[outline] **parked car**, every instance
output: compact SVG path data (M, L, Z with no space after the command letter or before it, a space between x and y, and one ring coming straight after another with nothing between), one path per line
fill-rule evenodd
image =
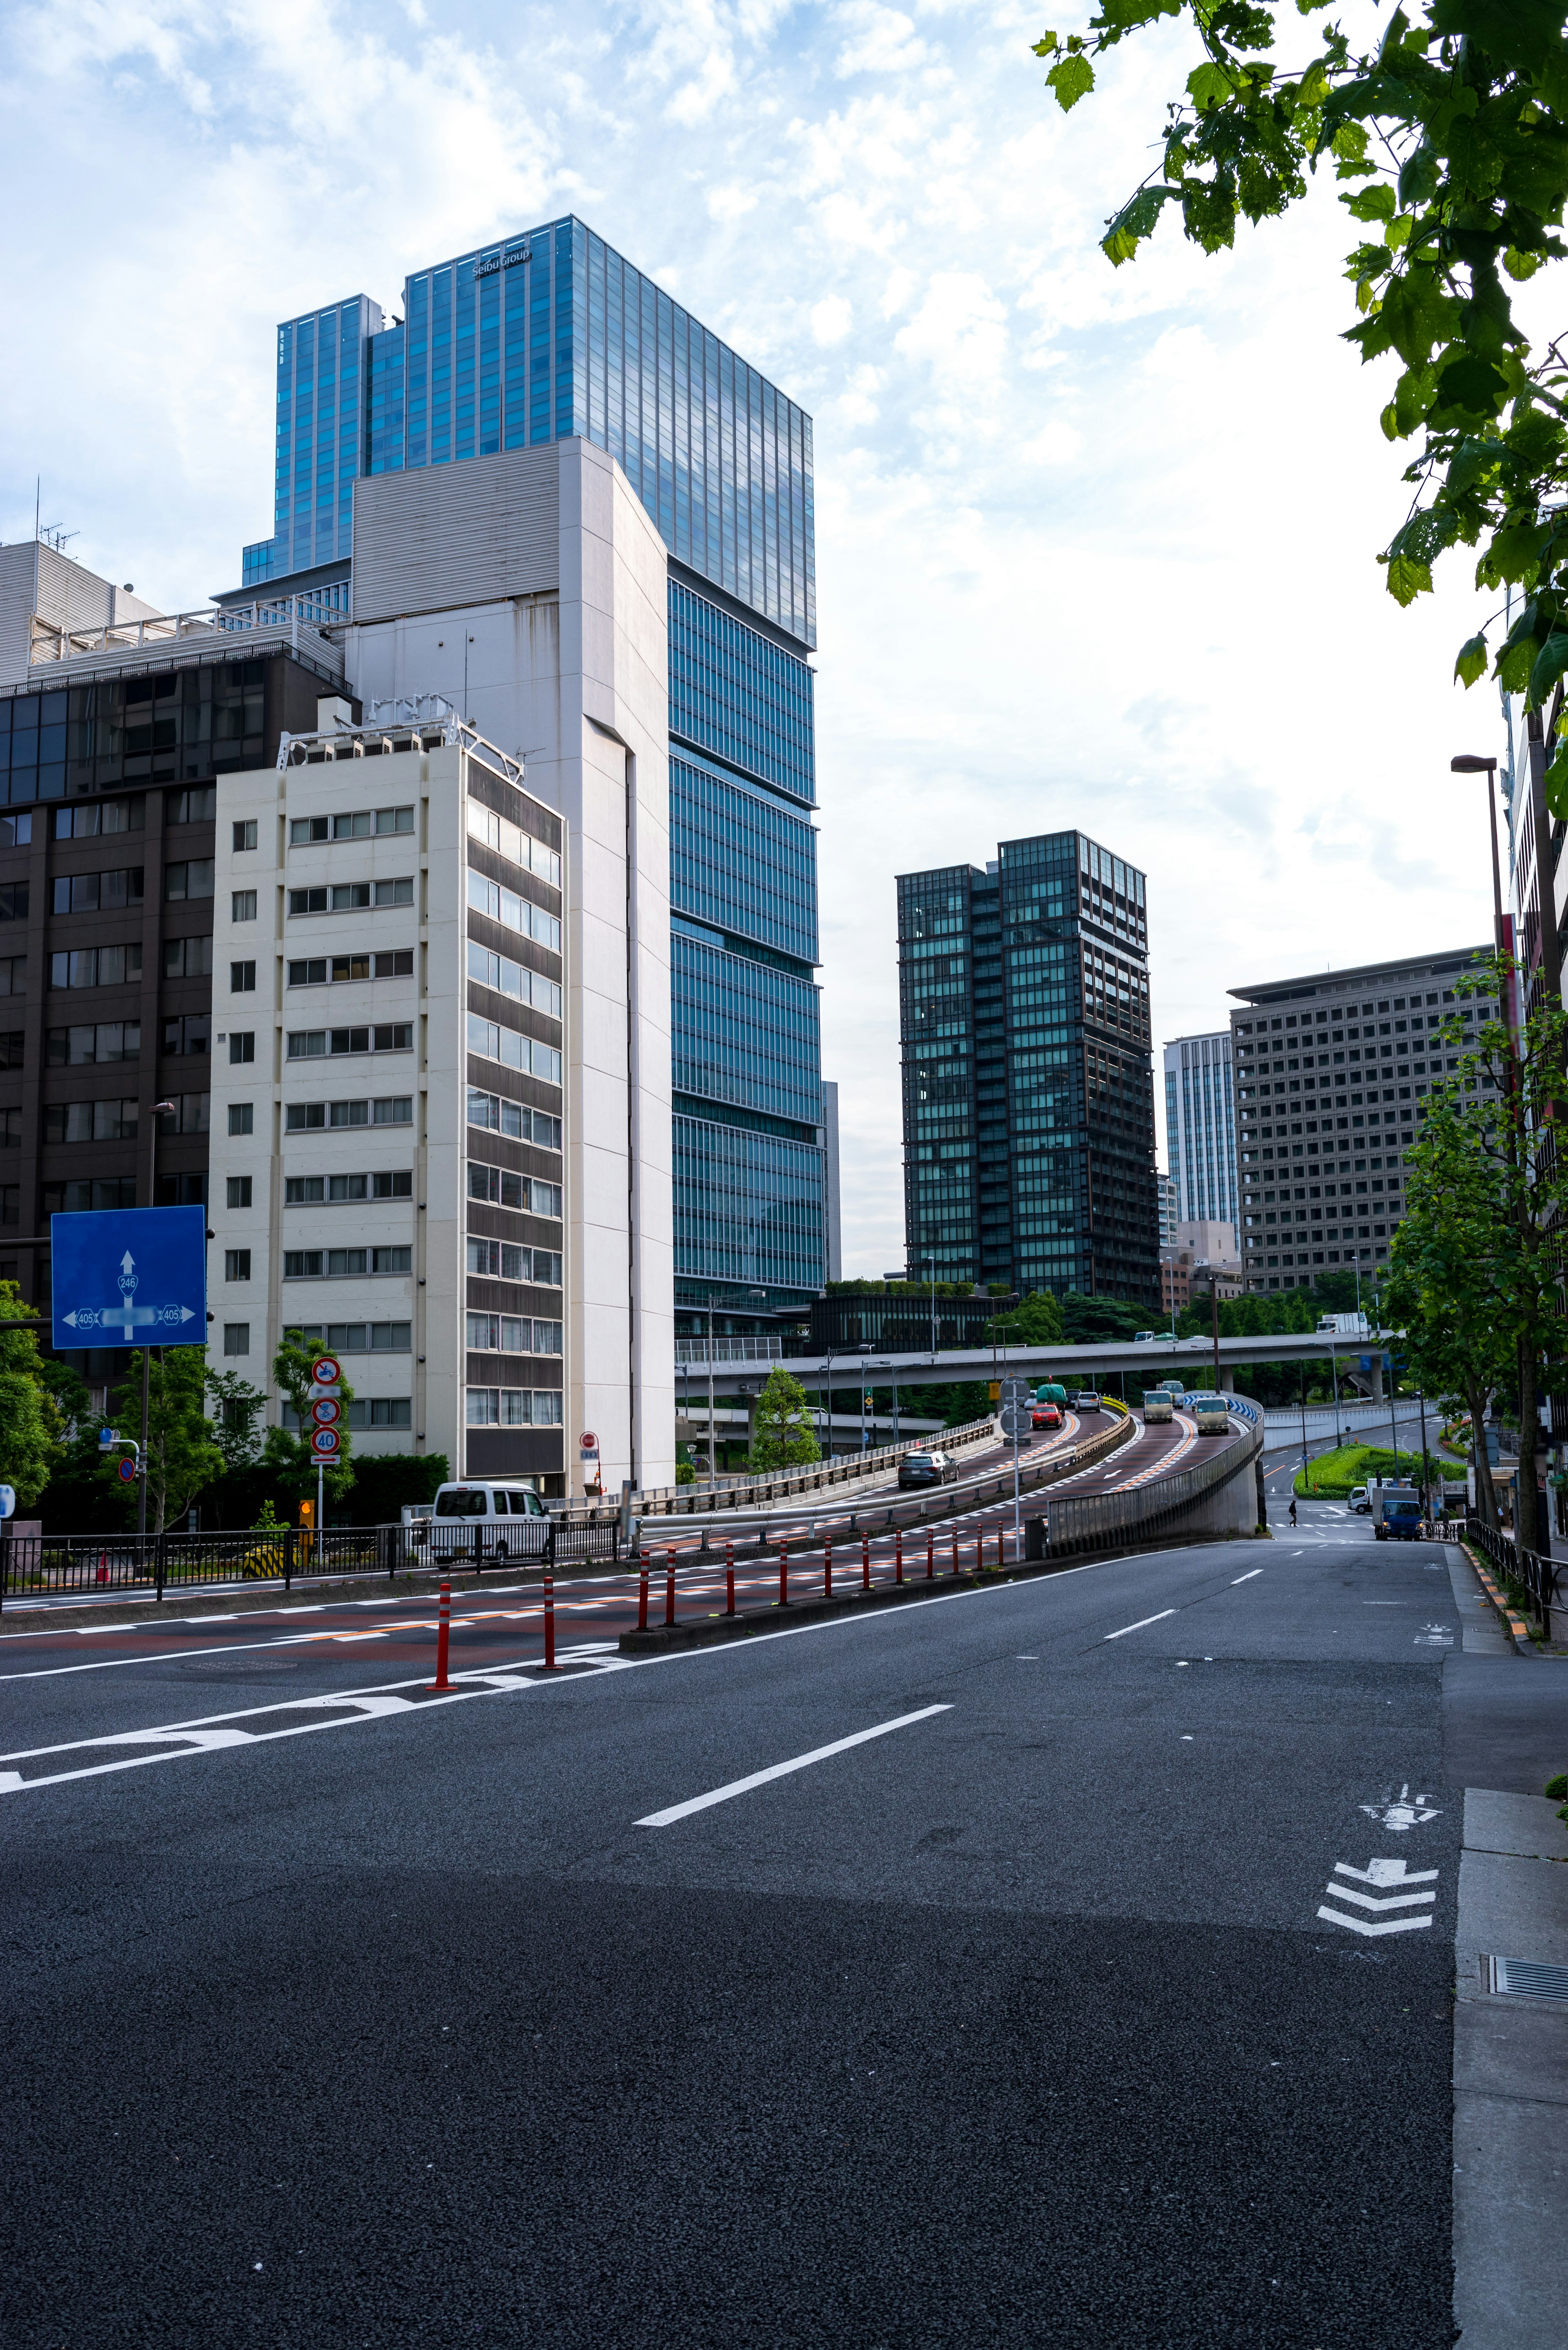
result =
M1074 1399L1074 1409L1080 1413L1098 1411L1102 1409L1102 1399L1098 1391L1091 1389L1078 1391Z
M510 1516L545 1517L548 1514L537 1494L526 1486L505 1486L467 1481L460 1483L446 1483L439 1487L432 1508L435 1520L452 1519L503 1518Z
M438 1488L430 1522L421 1532L432 1563L447 1557L530 1557L543 1555L546 1543L549 1513L536 1493L527 1486L514 1482L492 1484L484 1480L446 1483Z
M1032 1407L1031 1422L1033 1430L1060 1430L1064 1424L1062 1409L1055 1404L1051 1402L1037 1402Z
M1366 1486L1363 1484L1353 1487L1348 1497L1347 1506L1352 1513L1370 1515L1372 1505Z
M934 1448L908 1452L900 1461L898 1480L899 1488L914 1487L950 1482L956 1478L957 1465L951 1457Z

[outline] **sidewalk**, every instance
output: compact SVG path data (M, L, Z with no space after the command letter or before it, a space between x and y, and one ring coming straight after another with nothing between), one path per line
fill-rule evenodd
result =
M1568 1830L1547 1798L1470 1788L1465 1791L1456 1951L1454 2199L1455 2313L1462 2350L1560 2350L1565 2334L1562 2221L1568 2184ZM1559 1970L1556 1981L1529 1976L1538 1992L1555 1988L1558 1996L1527 1995L1510 1988L1509 1960ZM1473 1631L1463 1601L1467 1654ZM1565 1711L1563 1760L1568 1764L1568 1715Z

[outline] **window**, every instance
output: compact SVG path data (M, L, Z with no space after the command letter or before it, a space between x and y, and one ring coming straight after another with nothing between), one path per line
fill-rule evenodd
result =
M0 1031L0 1071L19 1071L24 1066L25 1031Z
M224 1270L224 1279L231 1282L249 1281L251 1277L251 1251L247 1249L229 1249L225 1251Z
M254 992L256 983L256 963L253 961L231 962L230 993Z
M323 1344L336 1353L390 1352L404 1353L410 1351L411 1325L407 1321L339 1323L299 1327L290 1326L286 1335L301 1340Z
M555 1018L562 1017L562 989L560 983L470 941L467 947L467 967L470 979L493 988Z
M230 1032L228 1038L230 1066L251 1064L255 1060L255 1037L254 1032Z
M557 888L561 881L560 854L471 797L467 804L467 827L470 836L524 869L530 870Z
M483 1019L471 1011L467 1016L467 1043L470 1053L491 1058L558 1086L562 1083L562 1054L557 1049Z
M19 1225L19 1213L20 1187L17 1183L0 1186L0 1225Z
M468 1388L466 1419L468 1426L560 1425L562 1420L562 1394L558 1391L535 1391L524 1389Z
M97 1212L137 1206L135 1178L115 1179L93 1179L45 1184L42 1188L44 1213Z
M213 896L214 860L209 858L171 863L165 869L165 896L167 899L209 899Z
M22 1112L20 1107L0 1111L0 1148L20 1148Z
M562 1259L559 1253L471 1235L467 1243L467 1271L472 1274L556 1286L562 1285Z
M402 1023L288 1033L287 1050L289 1058L317 1057L331 1055L356 1055L372 1052L410 1051L413 1045L413 1024Z
M211 1014L203 1014L166 1018L161 1024L161 1050L166 1056L209 1055L211 1039Z
M44 1139L48 1143L134 1140L138 1134L138 1104L135 1098L46 1104L44 1110Z
M232 892L231 910L231 920L235 923L257 920L257 894L254 889Z
M82 911L105 910L141 904L143 893L143 868L57 877L52 885L52 910L57 914ZM4 890L0 890L0 919L5 919ZM22 892L25 911L26 885L16 885Z
M336 814L330 820L330 838L337 840L413 833L415 810L410 806ZM290 846L305 846L324 841L329 837L329 821L325 816L291 820Z
M140 1055L140 1022L127 1022L51 1028L46 1032L46 1065L52 1066L69 1066L137 1059Z
M170 1095L175 1107L161 1118L159 1131L164 1136L208 1133L209 1127L210 1095L204 1092Z
M84 805L57 807L55 811L54 837L57 839L92 837L145 829L145 795L140 795Z
M233 854L256 850L257 846L257 821L254 820L237 820L233 823Z
M559 952L561 942L560 919L471 869L468 876L468 903L472 908L517 932Z
M285 1252L285 1275L286 1279L360 1277L367 1275L407 1274L411 1269L411 1249L408 1245L379 1248L348 1248Z
M412 1191L411 1170L381 1170L369 1175L362 1174L295 1176L285 1179L285 1205L338 1204L369 1200L411 1199Z
M19 998L26 995L26 959L25 955L0 957L0 997L11 996ZM60 961L68 961L68 957L60 957Z
M32 813L28 812L0 814L0 848L29 845L32 838Z
M227 1177L226 1194L226 1205L229 1210L249 1209L253 1203L253 1180L251 1176Z
M210 977L213 970L213 937L209 934L166 940L163 945L162 975L166 978L189 978ZM140 971L140 949L136 949L136 969Z
M223 1326L223 1353L225 1357L247 1357L250 1350L250 1326L246 1323L228 1323Z
M250 1136L254 1130L254 1107L251 1103L230 1104L228 1113L228 1132L231 1137ZM245 1179L247 1185L248 1190L249 1179Z
M190 789L172 792L165 795L165 820L168 825L216 820L216 785L208 784Z
M557 1220L562 1214L562 1187L476 1161L470 1161L468 1170L468 1196Z
M286 970L289 988L411 975L413 971L413 950L408 949L370 953L291 960Z
M0 921L25 919L28 911L28 884L24 881L0 885ZM68 910L68 907L62 909L58 901L61 884L57 881L55 890L56 900L55 910Z
M532 1142L536 1147L557 1151L562 1149L562 1120L557 1117L530 1109L525 1107L471 1087L468 1091L467 1123Z
M562 1352L562 1324L526 1316L470 1312L467 1315L467 1347L472 1350L557 1355Z
M285 1114L286 1131L308 1131L348 1127L394 1125L412 1123L412 1097L380 1097L374 1100L344 1100L328 1103L289 1104Z
M384 880L354 882L289 890L289 912L290 917L324 912L413 905L414 887L412 876Z

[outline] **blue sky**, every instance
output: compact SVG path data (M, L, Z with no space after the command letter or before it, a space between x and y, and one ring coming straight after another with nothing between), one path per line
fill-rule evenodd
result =
M1077 824L1148 872L1156 1039L1223 1023L1229 985L1487 936L1485 812L1474 786L1447 774L1452 749L1496 747L1496 699L1450 686L1453 650L1479 611L1457 563L1438 597L1401 616L1372 559L1405 510L1399 458L1376 429L1383 390L1336 336L1352 317L1336 265L1349 228L1325 184L1296 213L1206 261L1168 227L1137 266L1112 272L1095 244L1105 218L1147 169L1164 104L1194 61L1179 26L1120 51L1096 98L1062 119L1029 47L1049 17L1002 5L597 5L551 9L71 1L0 12L0 176L10 220L7 396L0 413L0 541L29 535L39 472L47 522L79 532L69 551L172 609L237 582L239 546L270 526L272 328L279 317L362 289L391 307L409 266L573 209L784 386L816 418L825 1069L843 1088L846 1271L878 1273L902 1257L893 874L991 854L997 838Z

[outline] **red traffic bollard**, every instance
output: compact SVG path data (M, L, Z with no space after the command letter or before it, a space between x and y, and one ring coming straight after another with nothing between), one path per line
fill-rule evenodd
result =
M436 1680L428 1688L438 1690L450 1689L449 1668L450 1623L450 1586L443 1582L439 1590L437 1662Z
M638 1628L644 1631L648 1626L649 1595L649 1570L645 1557L640 1565L639 1597Z
M826 1597L831 1598L833 1590L832 1580L832 1539L830 1534L825 1537L824 1551L825 1561L824 1575L824 1589Z
M675 1609L675 1552L671 1547L667 1550L666 1609L664 1621L667 1627L673 1627L676 1621Z
M549 1672L558 1669L555 1658L555 1638L553 1575L550 1566L546 1565L544 1581L544 1627L545 1654L543 1669Z
M896 1533L895 1543L895 1583L901 1586L904 1580L901 1529Z
M788 1606L788 1582L787 1541L781 1539L779 1545L779 1606L784 1607Z
M869 1539L867 1534L863 1534L862 1542L862 1576L863 1589L869 1590L871 1586L869 1550Z
M726 1598L726 1614L732 1617L736 1613L732 1542L727 1542L725 1547Z

